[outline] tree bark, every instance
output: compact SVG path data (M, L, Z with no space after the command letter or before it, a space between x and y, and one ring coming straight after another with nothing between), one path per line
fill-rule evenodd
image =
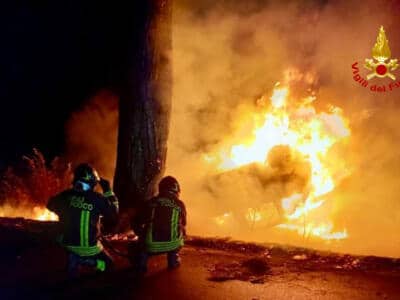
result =
M132 23L133 38L130 47L128 71L124 76L120 94L119 123L117 158L114 189L120 201L121 212L133 212L146 199L152 196L157 182L164 172L166 157L171 103L172 83L171 53L172 49L172 0L147 0L145 1L136 1L134 19Z

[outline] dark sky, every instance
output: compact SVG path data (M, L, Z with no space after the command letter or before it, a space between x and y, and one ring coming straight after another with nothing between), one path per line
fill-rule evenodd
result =
M74 110L78 109L83 102L101 88L115 88L126 58L132 15L132 10L127 6L106 5L99 1L5 1L0 4L0 97L1 101L0 136L1 144L0 151L0 168L25 154L30 152L33 147L37 147L49 158L62 153L64 146L64 124Z

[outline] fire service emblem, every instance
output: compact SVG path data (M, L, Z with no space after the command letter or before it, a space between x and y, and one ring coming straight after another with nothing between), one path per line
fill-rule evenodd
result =
M391 59L391 51L389 46L389 42L386 36L383 26L381 26L379 30L376 42L372 49L372 58L365 59L364 68L370 71L366 76L366 79L361 76L359 73L358 61L352 64L353 75L353 79L357 82L364 87L368 87L370 82L367 82L375 77L382 78L388 77L393 80L397 80L395 76L392 72L396 70L399 66L398 59ZM400 88L400 81L396 82L392 82L386 85L381 85L375 84L370 86L370 90L376 92L382 92L391 91L395 88Z
M399 66L396 59L392 59L391 58L389 62L385 62L391 57L391 51L389 45L383 26L381 26L378 35L377 40L372 50L372 57L375 59L365 59L365 67L373 72L367 75L367 81L376 76L381 78L388 77L395 81L396 77L390 72L395 70Z

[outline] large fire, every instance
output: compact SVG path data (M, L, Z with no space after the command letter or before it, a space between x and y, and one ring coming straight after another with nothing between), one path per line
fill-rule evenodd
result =
M20 161L15 166L11 166L2 174L0 184L1 203L0 208L0 217L21 218L31 219L43 221L54 221L58 220L58 216L46 209L46 204L49 198L70 186L72 173L71 170L71 165L64 160L56 157L51 161L47 161L42 153L37 149L33 149L32 153L22 157Z
M340 108L330 106L327 112L317 112L312 103L317 99L313 94L302 99L292 99L290 91L290 81L286 79L286 83L276 85L268 104L265 96L258 100L258 111L242 118L238 127L239 134L223 144L217 152L205 155L205 160L209 163L215 163L219 172L221 173L233 170L255 163L262 167L269 167L267 158L271 151L278 146L289 147L290 151L287 155L295 155L300 156L310 165L310 173L307 191L298 191L281 199L280 204L282 219L276 227L282 230L292 230L305 237L317 237L327 240L336 240L348 238L348 234L345 228L337 231L326 209L321 209L328 203L324 196L333 191L336 185L345 177L349 175L349 171L343 158L334 151L334 146L345 141L350 135L350 130ZM259 223L269 217L268 210L263 208L249 207L244 217L253 225ZM215 222L219 225L223 225L231 216L231 212L227 212L215 218Z
M3 205L0 209L0 217L8 217L23 218L36 220L43 221L58 221L58 216L52 212L41 206L36 206L32 207L28 206L15 207L7 205Z
M58 221L58 216L45 208L38 207L34 207L33 211L34 215L34 219L42 221Z
M326 111L317 111L314 105L316 98L312 92L306 97L299 97L294 93L292 84L293 78L287 76L282 84L278 83L270 96L264 96L258 99L256 110L245 112L239 118L232 136L228 136L219 144L218 148L204 156L204 161L216 170L218 174L222 174L255 164L261 168L268 169L271 163L269 156L275 152L279 152L278 164L286 160L290 161L292 157L298 157L308 165L310 170L306 187L302 189L293 189L286 195L280 198L278 207L250 204L242 211L242 217L251 227L274 226L279 230L287 230L295 232L304 237L315 237L327 240L340 240L349 237L346 228L336 225L330 211L330 205L332 201L331 193L344 177L350 175L349 167L336 146L343 146L350 135L350 129L341 109L330 105ZM58 220L56 216L41 206L26 208L1 206L0 216L17 217L22 217L40 220ZM227 210L213 219L218 226L224 226L232 223L237 212ZM273 208L277 210L280 218L277 222L269 222ZM299 77L311 82L310 75L293 72L296 81Z

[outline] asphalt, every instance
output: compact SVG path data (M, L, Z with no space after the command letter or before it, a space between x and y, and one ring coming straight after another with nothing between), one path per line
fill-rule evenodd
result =
M221 250L191 246L187 246L181 251L182 263L180 268L173 270L167 270L165 256L151 257L149 264L149 272L143 277L137 276L126 260L117 257L118 270L110 274L93 275L74 282L66 281L64 270L65 258L60 249L35 247L22 252L15 261L2 262L1 268L0 299L150 299L188 299L192 300L217 299L252 299L353 299L400 299L400 272L397 267L379 268L351 268L329 262L323 263L318 259L305 256L293 257L277 253L251 253ZM267 268L248 270L243 262L251 260L266 262Z

